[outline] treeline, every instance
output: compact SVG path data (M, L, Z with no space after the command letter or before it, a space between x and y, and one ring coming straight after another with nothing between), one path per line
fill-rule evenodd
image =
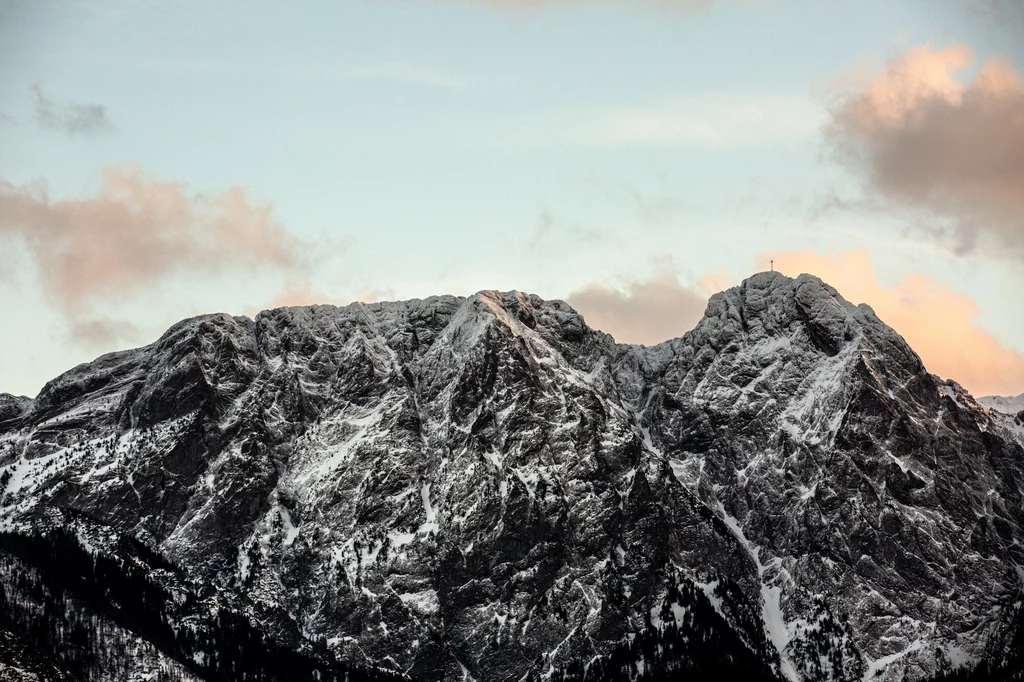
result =
M48 681L98 682L102 680L148 679L154 682L192 682L197 679L176 662L160 655L153 646L108 620L89 613L71 601L44 600L39 609L27 616L25 608L11 607L24 602L15 589L0 588L0 663L27 674L25 678ZM0 679L23 679L15 676L5 677L0 672ZM59 648L46 644L59 642Z
M0 532L0 628L23 645L24 653L46 661L76 680L117 679L124 677L109 669L111 665L129 666L146 652L138 650L148 645L192 675L208 682L315 680L319 682L390 682L405 678L385 671L349 667L333 659L322 642L308 652L300 652L269 637L241 613L199 601L194 595L165 587L151 576L170 573L174 569L139 545L120 547L117 558L85 550L74 535L56 529L43 537ZM153 679L173 682L183 678L172 670L155 671ZM43 671L43 679L60 679Z
M1002 632L997 633L987 644L983 659L975 668L957 670L935 677L933 682L1024 682L1024 603L1018 602L1011 609Z
M608 655L596 658L589 663L575 662L555 672L550 678L551 682L713 682L728 679L736 679L753 682L783 682L777 673L778 659L771 649L756 651L745 645L711 604L701 589L689 582L671 584L657 625L650 623L629 642L621 644ZM863 674L863 664L853 645L853 634L847 623L838 623L824 608L824 603L815 602L819 616L819 629L810 633L802 649L791 653L797 655L810 679L859 679ZM964 668L935 676L928 682L1024 682L1024 601L1020 601L1011 609L1002 629L988 643L982 661L973 668ZM673 603L682 608L682 617L677 620L672 611ZM727 583L715 591L735 592ZM540 682L541 675L533 675L530 682Z
M645 628L634 636L631 641L620 644L608 655L597 658L588 663L576 662L554 673L550 682L699 682L735 679L753 682L782 682L770 665L778 658L771 655L767 642L756 652L746 645L713 606L701 588L688 581L679 582L670 576L669 588L656 624L652 622L649 614ZM718 586L716 592L734 597L739 594L739 590L726 583Z
M153 682L236 682L316 681L321 682L391 682L406 678L385 671L347 666L334 659L323 643L305 643L309 648L303 651L270 637L241 613L202 601L186 590L177 569L138 543L123 539L112 555L87 551L72 533L56 530L43 537L0 532L0 661L35 674L45 682L125 679L142 671ZM698 682L727 679L779 682L777 658L767 642L759 647L743 641L696 584L670 577L669 589L657 618L648 618L645 628L604 656L588 661L577 661L551 674L549 682ZM1004 633L990 641L984 661L973 670L958 670L935 677L935 682L1024 682L1024 604L1009 610ZM851 634L844 626L822 627L820 652L828 650L827 642L845 639ZM737 598L735 587L724 582L715 591L727 604ZM829 665L835 672L842 663L838 658ZM548 670L548 661L540 661L537 670ZM541 680L539 672L527 679Z

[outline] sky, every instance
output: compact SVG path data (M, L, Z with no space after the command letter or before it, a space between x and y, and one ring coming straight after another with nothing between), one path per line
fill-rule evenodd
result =
M766 268L819 275L855 303L868 303L918 351L929 370L979 395L1024 393L1024 3L1006 0L347 0L297 3L112 0L72 2L0 0L0 391L35 396L49 378L107 351L145 345L181 318L215 311L248 316L273 306L403 299L513 289L570 301L589 322L623 342L652 344L682 334L699 321L709 295Z

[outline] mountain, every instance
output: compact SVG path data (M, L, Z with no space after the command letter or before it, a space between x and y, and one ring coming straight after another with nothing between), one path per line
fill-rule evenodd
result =
M1024 445L1024 394L1013 397L991 396L979 398L978 403L989 410L993 418L1014 435L1018 442Z
M101 356L50 381L34 400L0 395L0 662L35 679L191 679L640 680L701 679L801 680L926 679L983 670L990 680L1018 673L1024 565L1024 451L1008 420L978 403L958 384L931 376L913 350L866 305L854 306L816 277L765 272L711 298L703 320L685 336L651 347L616 344L564 303L516 292L386 303L281 308L250 318L212 315L182 321L148 347Z
M1015 397L991 396L982 397L978 399L979 403L988 409L1002 412L1008 414L1015 415L1024 409L1024 393Z

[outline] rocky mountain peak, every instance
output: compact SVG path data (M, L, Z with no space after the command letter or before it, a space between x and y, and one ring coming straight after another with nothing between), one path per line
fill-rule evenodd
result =
M777 272L760 272L743 281L740 285L714 295L710 299L705 316L690 334L721 347L738 338L751 345L771 339L788 339L800 343L805 341L818 351L832 358L851 344L883 342L891 346L900 346L900 356L917 357L899 335L877 318L873 310L866 304L854 305L843 298L839 292L816 276L803 274L794 279Z

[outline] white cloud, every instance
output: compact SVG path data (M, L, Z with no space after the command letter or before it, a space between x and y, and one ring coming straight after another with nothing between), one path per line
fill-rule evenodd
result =
M601 145L629 145L663 147L701 146L712 147L731 147L770 144L783 140L811 136L820 128L825 116L807 97L789 96L756 96L733 94L715 94L678 99L657 106L616 108L587 115L577 128L579 137L591 143Z

